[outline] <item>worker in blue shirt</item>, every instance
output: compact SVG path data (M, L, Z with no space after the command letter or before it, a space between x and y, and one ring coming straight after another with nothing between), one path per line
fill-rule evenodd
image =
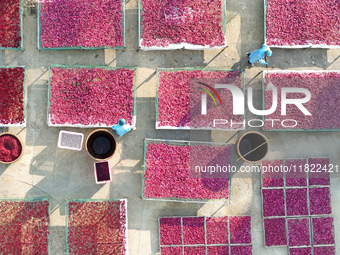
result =
M125 118L124 120L123 118L119 120L117 125L113 125L112 128L112 129L116 131L116 132L119 136L123 136L123 135L131 130L131 128L129 124L126 124Z
M256 50L250 53L247 53L247 54L249 57L248 63L252 65L258 61L260 61L258 62L267 66L268 65L263 59L263 58L272 56L272 52L269 47L264 44L263 44L261 49Z

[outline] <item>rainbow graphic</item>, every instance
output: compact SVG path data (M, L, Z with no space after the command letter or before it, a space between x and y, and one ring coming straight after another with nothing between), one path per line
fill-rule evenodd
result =
M222 107L222 102L220 97L217 91L212 87L208 85L201 82L196 82L198 83L205 86L211 90L217 97L218 98L221 105ZM208 90L204 88L198 87L198 89L203 90L205 92L211 97L215 104L216 107L217 105L217 103L212 93L208 91Z

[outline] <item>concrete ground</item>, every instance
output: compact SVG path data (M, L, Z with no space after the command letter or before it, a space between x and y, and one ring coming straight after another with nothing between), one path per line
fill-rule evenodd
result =
M66 253L65 228L65 209L64 200L74 198L128 198L128 220L129 250L130 254L159 254L159 244L157 218L161 216L191 216L252 215L253 255L283 255L288 253L286 248L264 248L263 243L263 232L261 216L260 175L255 174L249 178L234 178L232 184L232 196L230 205L195 204L151 201L141 201L142 146L144 138L177 139L200 141L234 142L245 132L199 131L177 131L155 130L155 118L156 68L169 67L204 66L246 69L246 78L255 80L250 85L257 89L257 101L260 106L260 90L262 65L248 69L245 53L260 47L263 42L263 0L227 1L227 38L229 47L221 50L191 51L138 51L137 33L138 29L137 0L127 0L126 9L126 50L56 51L40 51L36 49L37 41L37 16L26 7L24 14L24 52L0 51L0 65L25 65L28 69L27 92L27 128L0 128L0 132L8 130L17 134L25 141L26 146L23 158L18 162L8 166L0 165L0 198L16 198L46 196L51 197L51 254L61 255ZM47 87L48 78L47 67L51 64L83 65L138 66L137 115L137 129L118 139L118 152L110 161L114 175L112 184L96 185L93 174L93 162L84 149L80 152L58 149L57 144L58 134L61 129L89 134L93 129L63 128L46 127ZM339 165L340 137L338 132L315 132L311 133L287 132L264 132L270 139L270 150L267 159L290 157L296 158L312 156L321 157L330 157L333 163ZM269 60L269 69L289 69L340 70L340 50L312 49L289 50L273 49L273 55ZM333 213L335 217L337 251L340 255L340 179L334 178L331 183Z

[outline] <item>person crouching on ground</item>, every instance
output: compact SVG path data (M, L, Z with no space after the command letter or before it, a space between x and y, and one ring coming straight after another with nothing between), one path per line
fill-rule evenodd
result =
M116 132L119 136L123 136L123 135L131 130L131 126L128 124L126 124L125 118L124 120L123 118L119 120L117 125L113 125L112 128L112 129L116 131Z
M259 63L263 64L267 67L268 64L262 58L269 57L272 55L272 51L270 49L267 45L263 44L261 49L256 50L250 53L247 53L247 54L249 57L248 63L252 65L251 66L258 61Z

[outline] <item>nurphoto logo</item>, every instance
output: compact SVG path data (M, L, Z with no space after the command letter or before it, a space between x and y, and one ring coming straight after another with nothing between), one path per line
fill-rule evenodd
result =
M268 109L256 109L254 105L254 92L252 87L248 87L246 90L247 97L240 87L233 84L219 84L209 85L203 82L195 81L201 86L196 88L204 93L201 94L201 115L206 117L209 113L208 112L209 105L208 100L208 95L214 104L210 104L210 108L213 112L214 107L223 107L227 99L224 95L224 101L220 94L223 93L229 93L229 97L232 102L229 107L233 107L231 111L233 116L245 116L245 105L247 105L249 111L253 114L259 116L267 116L273 114L275 111L280 110L280 116L286 116L289 108L290 110L293 106L306 116L311 116L310 111L303 105L309 102L311 98L311 94L309 90L305 88L293 87L282 87L279 92L277 87L271 82L268 83L265 90L266 93L271 92L271 107ZM298 125L298 121L294 119L272 119L266 118L265 120L259 119L251 119L246 122L244 119L240 122L236 122L233 118L225 118L221 115L218 115L221 117L212 119L213 127L227 125L231 127L242 124L244 128L246 124L251 127L263 127L266 122L271 123L272 126L279 121L283 127L295 127Z

